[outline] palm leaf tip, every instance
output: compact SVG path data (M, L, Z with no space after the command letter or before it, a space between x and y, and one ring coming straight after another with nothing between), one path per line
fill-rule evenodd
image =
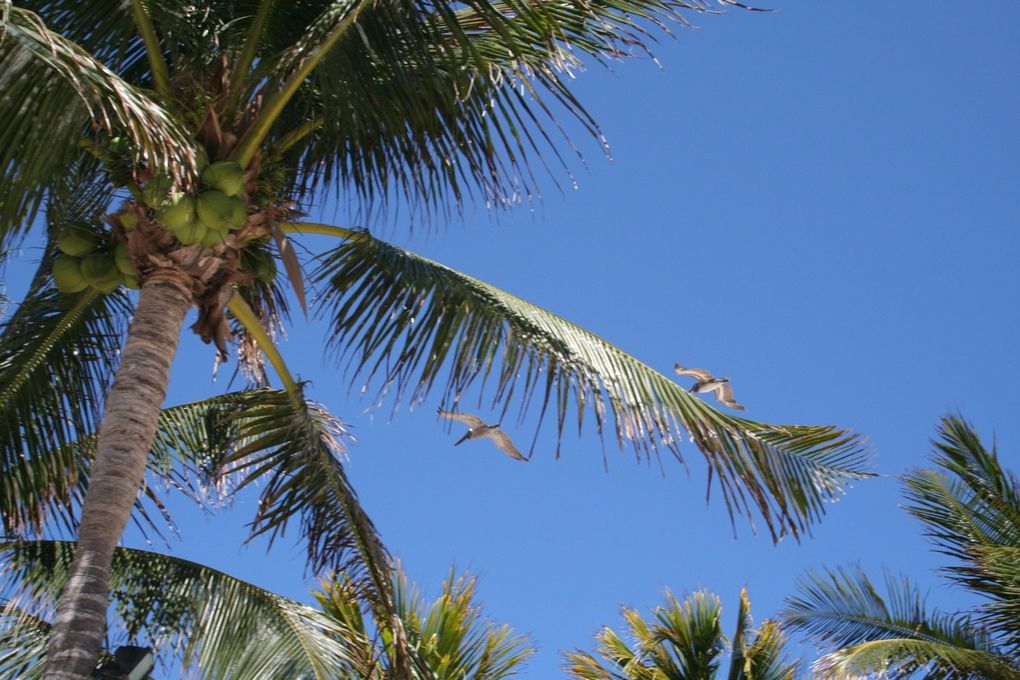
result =
M689 440L704 456L732 515L761 516L775 539L787 533L798 535L823 514L826 504L839 498L853 480L869 477L870 450L860 435L832 426L776 426L723 414L622 350L558 316L481 281L361 232L325 257L314 276L320 290L318 311L333 324L329 345L340 361L348 360L365 384L375 379L412 404L421 403L431 391L439 389L448 404L477 381L493 391L496 404L505 411L514 399L544 411L554 401L558 435L561 440L571 402L577 400L579 428L587 411L593 413L599 433L611 429L619 446L632 445L640 456L656 455L663 448L683 460L682 443Z

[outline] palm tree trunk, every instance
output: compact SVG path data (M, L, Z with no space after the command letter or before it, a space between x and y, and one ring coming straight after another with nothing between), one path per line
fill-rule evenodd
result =
M97 451L84 501L74 562L58 603L57 615L47 650L46 680L86 680L92 676L106 628L109 572L114 550L120 539L141 487L147 460L168 385L170 365L177 348L184 319L192 303L191 282L189 277L171 270L159 270L145 282L127 337L119 368L107 398L99 435Z

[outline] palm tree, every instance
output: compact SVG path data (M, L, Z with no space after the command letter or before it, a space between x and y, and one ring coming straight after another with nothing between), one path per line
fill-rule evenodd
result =
M597 127L571 93L564 75L587 60L616 59L642 48L650 28L709 8L702 0L435 3L416 0L129 2L106 0L0 0L0 253L20 244L46 203L45 255L27 296L4 324L0 350L0 448L5 532L15 536L42 532L57 517L79 538L49 643L47 678L85 678L94 667L104 628L109 569L116 545L138 499L147 466L175 478L177 464L195 472L203 490L264 480L253 532L275 537L299 516L312 569L350 567L381 625L391 627L399 662L410 675L411 664L393 596L390 559L343 472L341 422L308 399L271 339L288 314L284 277L275 276L277 260L302 308L308 297L291 237L328 234L340 245L318 256L313 303L332 322L329 340L369 380L374 378L414 403L439 390L454 404L469 384L495 384L495 404L504 411L517 399L541 409L554 402L560 432L572 400L639 453L679 452L685 437L703 453L731 514L759 515L774 537L803 533L850 480L863 476L864 448L856 434L830 426L775 426L720 413L633 357L560 318L498 289L356 230L305 221L299 208L325 187L340 188L363 215L399 198L434 220L468 199L504 206L534 189L533 161L560 157L552 110L567 112L597 136ZM224 356L232 341L254 388L160 413L185 313L194 305L200 313L193 330ZM283 389L270 389L263 361L270 363Z
M622 614L626 622L631 645L612 629L606 626L596 634L598 656L580 651L565 654L568 662L565 668L569 675L580 680L712 680L719 677L721 663L727 647L731 646L731 659L726 677L730 680L794 680L798 664L787 660L784 648L786 638L776 622L766 619L756 630L752 629L749 600L745 589L741 589L736 629L730 644L721 628L722 605L718 597L706 591L697 591L680 602L667 590L664 604L654 608L654 621L648 622L636 609L624 608Z
M885 596L860 567L843 567L808 573L799 581L797 594L789 599L782 618L787 625L805 632L830 651L814 664L821 678L858 678L875 674L890 678L987 679L1003 680L1020 678L1020 479L1000 465L995 449L988 451L971 425L957 415L942 419L933 459L934 469L914 469L903 476L909 512L920 520L935 549L953 560L941 572L951 584L961 586L984 601L969 611L945 612L929 607L923 594L909 579L886 575Z
M507 625L499 626L481 616L481 606L475 600L477 579L466 574L457 578L452 571L442 586L441 595L427 605L418 588L409 582L404 572L398 569L395 579L398 611L411 646L424 667L425 676L437 680L500 680L517 674L535 650L525 636L517 635ZM384 680L401 678L393 638L371 638L356 589L347 575L335 573L325 581L316 597L323 611L347 631L347 645L358 667L369 671L354 677L364 680Z

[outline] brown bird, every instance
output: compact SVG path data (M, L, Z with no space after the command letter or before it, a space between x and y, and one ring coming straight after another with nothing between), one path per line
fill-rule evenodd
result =
M474 415L445 411L441 407L437 413L442 417L454 420L467 425L470 429L453 445L456 446L467 440L471 440L486 437L492 440L498 449L510 457L522 461L529 461L515 446L508 436L500 430L501 423L491 425L487 424L480 418Z
M739 410L747 409L734 400L728 377L717 378L705 369L683 367L677 362L674 367L677 375L694 377L697 381L688 391L695 393L715 392L716 400L726 406Z

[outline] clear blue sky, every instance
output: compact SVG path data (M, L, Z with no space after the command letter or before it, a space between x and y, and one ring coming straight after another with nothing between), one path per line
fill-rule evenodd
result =
M589 646L600 624L619 625L619 604L651 608L666 586L679 593L706 586L722 596L731 616L740 586L748 585L757 618L773 614L805 567L858 561L878 577L883 567L911 573L949 607L965 601L937 584L934 559L901 504L896 473L925 462L937 418L958 409L990 440L995 433L1005 465L1020 471L1020 426L1017 421L1020 273L1020 87L1020 4L1003 0L954 7L916 0L892 3L784 2L774 15L742 12L702 18L656 48L663 70L646 60L580 74L576 90L602 125L614 152L611 163L582 138L588 166L574 165L580 187L559 194L551 185L535 212L524 207L493 222L482 210L432 232L398 223L381 235L563 315L668 374L675 360L728 374L750 417L770 422L847 425L869 436L882 477L856 485L801 544L788 539L778 546L739 523L735 539L721 503L705 504L705 474L693 449L690 475L672 459L659 466L634 463L632 452L610 449L607 474L596 433L567 434L559 461L545 439L528 465L506 459L484 442L451 448L457 436L434 418L435 400L412 412L373 408L322 355L320 323L292 332L282 348L317 398L350 423L360 443L351 452L350 475L390 549L430 594L453 564L482 575L480 593L490 616L530 635L541 648L523 678L559 676L560 649ZM267 556L262 545L239 546L255 501L246 495L227 516L211 519L180 509L184 539L171 550L293 597L307 599L301 547L282 542ZM211 384L213 350L186 336L168 403L189 401L224 389L229 367ZM333 205L315 217L333 222Z

